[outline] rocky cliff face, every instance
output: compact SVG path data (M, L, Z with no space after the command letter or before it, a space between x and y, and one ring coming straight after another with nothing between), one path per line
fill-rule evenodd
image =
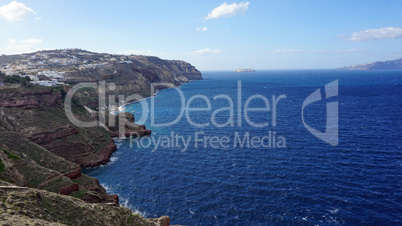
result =
M105 129L100 127L88 128L80 128L72 124L65 115L61 91L45 87L35 86L31 88L22 88L1 90L0 95L0 125L8 130L16 133L43 147L57 155L62 157L83 167L89 167L107 163L110 156L116 149L113 140ZM88 116L82 114L80 115L88 120L93 120Z
M77 164L69 161L56 155L44 148L32 142L18 134L0 128L0 167L0 180L9 182L19 186L24 186L41 189L65 195L70 195L92 203L110 203L118 206L118 198L112 195L108 195L104 189L99 183L96 178L89 177L81 173L81 167Z
M115 84L116 89L107 93L108 94L121 95L128 96L132 94L137 94L143 97L147 97L152 95L151 90L151 83L166 83L166 87L178 86L182 83L188 82L192 80L198 80L202 79L202 75L195 67L184 61L177 61L163 60L157 57L141 56L128 56L127 59L132 63L119 63L109 64L99 68L80 70L75 70L66 72L65 76L68 83L74 84L78 82L98 82L103 81L107 84L111 83Z
M338 69L347 70L393 70L402 69L402 58L400 59L380 62L380 61L372 63L358 65L348 66L340 68Z
M81 167L92 167L107 163L116 147L112 138L120 135L119 130L124 127L126 137L131 135L140 136L148 135L152 132L141 125L136 125L134 116L130 113L121 113L115 116L105 112L104 118L114 117L117 124L86 128L78 127L68 120L64 107L64 99L71 86L52 88L35 85L20 87L14 85L0 87L0 187L0 200L3 204L0 208L0 222L19 224L26 223L51 224L55 222L69 225L98 224L115 225L169 225L169 218L165 217L159 219L147 220L133 214L127 209L118 207L118 195L108 195L96 178L89 177L81 173ZM107 91L107 95L125 95L138 94L144 97L151 96L151 83L168 83L163 88L202 78L201 73L188 63L181 61L167 61L154 57L131 56L123 58L131 63L112 62L99 68L77 70L69 68L64 77L73 84L79 82L99 82L114 83L116 89ZM82 121L92 121L99 118L99 89L82 89L73 97L72 106L73 114ZM0 63L4 62L13 64L13 61L32 59L32 53L8 57L0 57ZM86 61L95 58L102 58L100 54L90 53L91 59L81 59ZM123 120L131 125L118 124ZM49 51L59 57L54 51ZM45 70L53 68L42 68Z

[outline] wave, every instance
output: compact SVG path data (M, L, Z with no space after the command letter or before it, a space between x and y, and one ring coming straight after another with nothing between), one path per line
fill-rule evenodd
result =
M147 212L143 211L144 210L139 210L139 208L134 206L130 203L130 198L127 198L114 191L113 186L111 186L105 183L101 183L101 184L105 189L108 194L117 194L119 197L119 205L125 207L129 209L135 214L141 215L141 216L145 218L148 216Z

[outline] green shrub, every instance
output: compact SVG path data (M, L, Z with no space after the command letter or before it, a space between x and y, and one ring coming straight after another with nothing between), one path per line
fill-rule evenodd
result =
M9 159L16 160L20 159L21 157L12 153L8 151L3 149L3 151L7 156Z
M0 173L6 172L5 171L5 166L1 159L0 160Z
M16 83L20 84L24 86L28 86L31 84L29 83L31 80L28 76L22 77L15 75L11 75L13 76L5 76L4 79L4 83L12 83L10 84Z

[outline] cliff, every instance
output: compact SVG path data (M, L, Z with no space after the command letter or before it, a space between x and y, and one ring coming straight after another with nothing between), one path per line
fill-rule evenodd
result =
M90 225L126 225L149 226L168 226L170 222L169 218L165 216L158 219L143 219L140 215L134 214L127 208L108 205L90 204L78 199L71 197L58 195L48 191L22 187L12 186L3 183L3 186L0 186L0 201L2 204L2 210L0 213L0 223L3 225Z
M338 69L345 70L393 70L402 69L402 57L401 59L386 61L379 62L381 61L379 61L372 63L363 64L350 66L346 66Z
M48 71L53 70L63 71L64 86L54 87L46 87L32 84L16 85L0 85L0 186L0 199L3 204L0 208L0 221L17 224L24 222L44 224L58 223L72 225L94 224L100 222L110 225L169 225L169 219L165 217L160 219L149 220L133 214L127 209L120 207L118 195L108 195L97 179L81 174L81 167L92 167L107 163L116 148L112 137L120 136L119 131L123 125L126 138L134 133L135 136L145 136L151 133L145 126L135 124L135 118L131 113L109 114L109 109L100 112L99 101L100 87L95 89L87 88L79 90L72 99L72 113L82 121L94 121L103 113L108 122L111 117L117 124L84 128L73 124L67 117L64 104L67 93L77 82L98 82L103 81L114 84L115 89L107 91L105 95L129 95L136 94L146 97L151 95L151 83L169 83L158 88L176 86L188 81L202 78L201 73L187 62L162 60L156 57L134 56L121 56L93 53L86 51L66 51L55 50L26 54L0 57L0 64L7 65L2 69L8 72L15 66L24 75L35 72ZM48 62L64 62L62 57L75 59L74 64L56 63L51 64ZM103 65L99 67L83 67L91 61ZM123 120L131 125L118 124ZM31 65L37 68L31 70Z
M13 89L5 89L0 91L0 125L6 129L16 133L43 147L57 155L62 157L83 167L91 167L107 163L110 156L116 149L113 139L109 136L107 131L101 127L81 128L74 125L70 122L65 114L63 106L62 92L56 89L39 86L33 86L28 88L24 87ZM75 110L83 112L79 115L88 121L92 120L89 115L85 114L85 110L75 106Z
M109 121L109 111L107 107L122 104L119 100L119 96L127 97L133 94L139 95L137 100L152 95L151 83L165 83L157 89L180 85L182 83L202 78L201 74L196 68L184 61L172 60L163 60L157 57L145 56L131 56L96 53L78 49L69 49L67 50L48 50L25 54L6 56L0 56L0 64L5 65L1 70L7 73L16 73L25 76L35 76L41 79L59 79L70 85L57 88L47 88L42 86L32 85L28 87L13 87L0 89L0 125L8 130L19 134L33 142L62 157L83 167L91 167L107 163L111 155L116 149L112 137L118 136L119 127L107 124L107 128L98 127L86 128L78 127L68 120L64 107L64 99L68 91L78 82L91 82L98 84L104 81L106 87L86 88L75 92L72 103L73 114L82 121L92 121L98 119L100 107L99 102L101 92L108 101L104 117ZM126 127L126 138L131 134L142 136L148 135L152 132L141 125L135 125L130 128ZM134 119L128 112L128 122L134 123ZM108 89L110 84L114 87ZM113 94L115 98L109 99Z
M70 195L92 203L110 203L114 205L118 205L118 197L106 194L105 189L101 186L96 178L89 177L81 173L81 167L77 164L69 161L56 155L44 148L32 142L18 134L8 131L0 127L0 166L0 179L19 186L24 186L41 189L65 195Z

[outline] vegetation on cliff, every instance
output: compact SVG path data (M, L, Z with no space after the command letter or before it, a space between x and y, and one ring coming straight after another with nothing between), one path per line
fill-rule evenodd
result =
M134 214L127 208L108 205L90 204L78 199L71 197L59 195L48 191L29 188L10 186L4 182L0 182L0 198L2 211L0 213L0 223L3 225L93 225L126 225L149 226L168 226L171 220L165 216L158 219L145 219L138 214Z
M118 207L118 196L107 194L96 178L89 177L81 173L81 167L92 167L107 163L116 148L112 137L118 136L122 125L126 131L124 137L134 133L139 136L148 135L152 132L141 125L136 125L134 116L130 113L109 114L109 108L102 113L99 107L99 99L100 87L80 89L72 98L72 113L82 121L96 121L101 114L108 119L113 117L117 124L83 128L72 123L65 114L64 103L67 92L72 88L71 84L60 87L46 87L32 84L23 86L24 77L14 76L22 86L2 86L0 90L0 185L5 186L0 188L0 221L17 224L24 222L31 224L45 224L52 223L74 225L88 224L93 226L97 222L109 225L169 225L169 219L146 220L124 208ZM175 85L191 80L203 78L197 69L182 61L167 61L154 57L130 56L130 63L115 63L96 69L71 70L65 78L72 82L97 82L104 81L114 84L115 89L108 91L107 95L121 94L125 95L138 94L144 97L151 95L150 83L159 82ZM31 55L10 56L0 57L0 62L16 65L18 60L23 60ZM2 81L15 78L2 74ZM91 57L97 57L101 60L100 54L91 53ZM54 50L46 53L55 54Z

